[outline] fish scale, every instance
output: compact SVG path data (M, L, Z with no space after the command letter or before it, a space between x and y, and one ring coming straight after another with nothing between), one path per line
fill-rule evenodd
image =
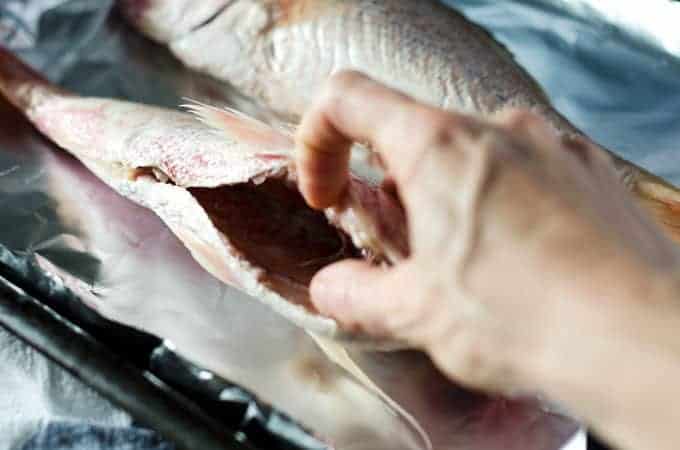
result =
M319 315L309 300L308 290L312 275L326 265L342 259L368 254L376 260L393 261L407 254L406 221L402 209L389 193L366 180L353 175L344 205L319 212L307 206L297 188L295 170L290 170L294 146L292 136L239 113L196 103L186 106L193 114L105 98L84 98L63 92L43 79L9 52L0 47L0 92L27 116L42 133L80 160L104 182L125 197L155 212L184 244L199 263L216 278L258 299L294 323L310 331L337 338L364 342L370 346L384 346L367 337L344 332L335 321Z
M191 35L187 36L187 46L182 49L175 48L171 39L164 38L156 31L172 26L159 20L157 10L171 10L187 0L159 2L134 15L128 14L131 23L144 33L173 49L177 57L189 66L235 84L244 93L287 120L297 120L313 99L315 94L332 73L342 69L358 69L378 80L426 102L452 110L485 116L492 116L507 109L518 108L528 109L545 118L558 132L568 138L589 139L554 108L537 82L516 63L512 54L485 30L469 21L462 15L433 0L406 1L398 0L347 0L340 2L329 0L236 0L220 14L239 14L234 5L255 10L272 7L286 8L286 20L267 24L265 32L251 34L253 41L246 44L253 46L276 35L278 44L288 46L287 53L306 61L297 74L293 71L284 74L258 70L256 76L243 83L241 75L231 75L218 69L238 63L256 67L266 65L266 56L252 52L224 54L201 51L199 45L191 44ZM669 183L600 147L609 156L618 175L633 196L676 241L680 239L680 191ZM208 30L215 42L242 31L248 24L241 22L232 29ZM307 51L310 46L318 44L319 36L326 36L320 48L333 50L316 55ZM310 29L325 30L325 33L308 34L299 30ZM124 0L121 4L124 14L133 0Z

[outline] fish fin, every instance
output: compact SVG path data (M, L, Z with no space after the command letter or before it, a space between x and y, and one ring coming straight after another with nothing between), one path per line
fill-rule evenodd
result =
M422 440L426 450L432 450L433 446L428 434L416 419L400 405L375 384L354 361L348 353L346 348L338 342L322 337L312 332L308 332L319 347L330 360L345 370L361 384L374 394L407 423Z
M44 94L56 94L65 95L65 92L49 83L49 81L21 60L8 49L0 45L0 93L15 106L23 111L27 111L36 105L44 96ZM41 95L35 95L38 87Z
M680 190L655 177L642 177L636 180L632 188L633 192L638 200L647 211L651 213L656 222L662 227L670 238L677 243L680 243Z
M248 142L266 149L284 149L288 150L293 148L294 142L291 134L278 129L236 110L225 107L217 107L193 100L188 100L191 102L181 106L196 116L199 121L216 130L224 133L226 137Z
M613 153L609 152L616 171L623 184L630 192L635 200L666 233L666 235L680 245L680 190L668 182L644 169L637 166Z

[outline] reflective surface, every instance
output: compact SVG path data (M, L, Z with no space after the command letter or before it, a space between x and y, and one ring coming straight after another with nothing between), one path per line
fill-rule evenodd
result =
M316 430L341 449L424 448L426 443L410 423L329 361L308 336L262 306L216 281L201 269L154 215L117 196L69 156L59 151L24 126L5 105L0 123L0 201L4 206L0 224L0 244L18 253L34 256L51 274L61 276L88 304L106 316L168 339L188 358L252 390ZM509 2L449 0L478 22L489 27L545 87L559 109L596 139L633 161L675 181L680 181L680 166L673 152L680 133L673 118L680 116L680 64L676 58L635 35L605 25L596 17L573 16L556 7L567 2ZM110 2L8 0L0 5L0 37L52 80L81 94L123 98L175 108L184 96L216 102L234 97L224 85L184 70L164 49L145 41L108 14ZM533 402L487 398L458 389L441 377L421 354L353 354L367 374L420 423L437 449L508 449L551 450L560 448L577 428L573 422L544 410ZM17 27L13 14L26 19Z
M680 2L657 0L642 3L613 0L532 0L517 2L501 2L490 0L445 0L449 4L457 6L476 22L486 27L515 53L517 59L542 85L559 111L597 141L622 156L676 184L680 183L680 37L677 26L680 21Z

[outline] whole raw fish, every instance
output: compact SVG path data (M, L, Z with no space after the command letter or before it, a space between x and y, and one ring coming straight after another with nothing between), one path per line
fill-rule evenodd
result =
M94 286L84 277L70 272L73 266L51 263L52 256L36 248L34 255L38 264L107 318L168 339L178 351L206 369L254 391L264 400L293 416L338 450L425 450L428 437L437 450L501 449L508 450L555 450L562 447L577 429L577 424L561 416L544 411L534 401L491 398L458 389L437 371L425 356L412 352L355 352L351 354L369 378L418 421L426 433L425 440L405 417L386 405L327 358L306 333L261 304L224 286L194 262L177 239L152 212L116 194L78 162L39 135L0 94L0 153L4 167L22 167L0 181L0 190L13 186L19 191L4 191L3 223L23 223L26 227L21 231L0 227L0 240L19 233L25 240L14 248L25 248L37 240L28 230L39 228L45 216L38 205L23 205L28 193L44 192L58 208L48 236L50 240L63 236L76 239L101 261L102 272Z
M358 69L421 100L446 108L485 115L491 115L508 108L528 108L543 116L560 132L569 135L582 135L572 124L555 110L538 84L514 61L513 56L484 30L456 12L435 0L240 0L120 0L121 9L131 22L146 35L168 46L176 56L188 66L228 82L287 120L295 120L305 109L321 85L332 73L345 68ZM680 240L680 191L666 182L629 162L611 154L622 181L676 240Z
M292 141L288 135L237 113L197 104L189 106L197 115L109 99L77 97L50 85L6 50L0 49L0 90L43 134L79 159L100 178L124 196L154 211L182 241L201 265L219 279L262 301L295 323L310 331L333 337L343 337L335 322L316 313L309 302L308 285L313 275L323 266L347 257L366 257L377 263L388 263L407 254L405 218L398 202L387 192L357 177L352 178L345 205L319 213L308 207L297 190L294 170L289 167Z
M398 450L426 450L427 437L396 409L392 408L328 359L304 330L294 325L264 305L226 286L194 262L182 244L153 212L117 194L78 161L46 139L0 95L0 165L12 173L0 175L0 196L3 206L0 222L0 243L19 253L17 259L30 258L45 272L42 276L68 288L95 311L109 319L162 337L168 346L224 377L257 393L260 398L284 411L314 430L314 434L335 450L373 450L380 447ZM531 437L522 436L522 442L564 439L565 432L573 432L575 425L563 418L556 418L536 410L540 425L526 414L508 414L505 428L494 426L480 430L468 425L466 439L487 439L490 434L498 439L509 427L531 428ZM94 281L34 243L48 241L50 247L86 249L93 265L102 270ZM461 422L461 416L491 407L487 398L465 403L472 411L464 410L454 401L436 411L437 419ZM13 359L26 360L28 348L0 347L0 361L9 365L0 368L3 375L16 369ZM16 446L0 445L2 449L21 446L25 433L7 427L8 417L0 417L0 441L20 439ZM31 426L36 414L49 417L51 410L27 403L28 416L15 418ZM49 405L65 396L70 400L79 395L56 387L44 392ZM34 378L16 378L24 392L43 389ZM37 361L31 361L43 376L60 376ZM50 212L29 199L44 192ZM564 432L558 433L549 425L557 421ZM547 448L532 446L532 450L555 450L557 445ZM175 435L164 429L165 438L174 440ZM400 390L421 389L415 384ZM418 368L418 375L426 371L426 366ZM45 220L49 221L49 230L44 230ZM82 405L74 405L76 411L82 411Z

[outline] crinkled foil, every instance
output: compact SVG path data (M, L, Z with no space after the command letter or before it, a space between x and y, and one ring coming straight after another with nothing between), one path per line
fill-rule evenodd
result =
M680 1L652 0L641 2L614 0L530 0L506 2L491 0L443 0L449 4L459 6L471 19L487 28L513 51L517 59L544 87L557 109L595 140L627 159L676 184L680 184L680 125L680 34L677 30L680 22Z
M198 383L214 374L237 383L298 420L339 449L421 449L431 441L435 449L501 449L556 450L564 446L579 428L573 421L539 406L535 401L489 398L459 389L443 378L423 355L411 353L353 355L370 378L409 414L400 414L328 360L307 335L261 305L215 280L194 262L183 247L153 214L118 196L73 159L25 127L8 106L0 108L0 200L4 209L0 222L0 244L14 256L32 260L42 268L46 277L60 277L88 306L109 318L164 338L174 350L197 366L179 365ZM488 27L544 85L559 109L602 143L655 172L678 182L680 167L673 152L680 140L677 118L680 114L680 63L661 36L656 41L638 30L627 29L625 21L610 26L603 15L582 13L565 0L511 2L448 0L476 21ZM163 49L141 38L120 22L109 1L69 0L5 0L0 3L0 39L51 80L80 94L115 97L176 108L183 96L219 102L234 98L223 84L186 70ZM162 369L169 354L156 354L155 364Z

